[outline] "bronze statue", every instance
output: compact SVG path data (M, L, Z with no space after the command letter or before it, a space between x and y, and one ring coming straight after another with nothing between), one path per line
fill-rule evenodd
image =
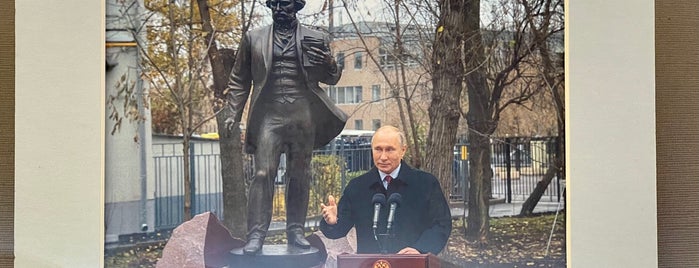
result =
M243 37L227 88L227 97L234 116L225 121L229 129L237 127L241 119L243 109L250 96L251 100L244 145L246 153L254 154L255 172L249 191L247 223L248 227L247 242L243 249L244 254L254 255L261 250L271 220L274 182L282 152L287 154L287 168L286 208L287 224L286 230L289 245L308 249L310 245L304 236L304 227L308 205L311 174L310 165L313 149L325 145L341 132L348 116L339 110L317 83L335 85L340 78L341 73L330 51L328 35L300 25L295 14L305 6L305 0L267 0L266 4L273 12L273 24L247 33Z

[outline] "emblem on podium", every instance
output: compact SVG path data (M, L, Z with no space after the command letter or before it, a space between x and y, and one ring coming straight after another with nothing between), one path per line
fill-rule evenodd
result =
M376 261L375 261L373 265L373 268L391 268L391 267L390 263L386 260L381 259Z

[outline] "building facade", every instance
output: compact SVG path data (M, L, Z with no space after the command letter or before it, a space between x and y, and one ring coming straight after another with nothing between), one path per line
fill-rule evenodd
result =
M105 121L105 150L104 199L105 203L104 220L106 242L116 242L120 234L126 234L153 231L154 221L153 168L151 121L147 95L148 91L147 84L143 82L139 52L135 33L139 27L145 11L142 0L121 1L117 0L107 0L106 5L106 25L105 40L106 66L105 89L106 104ZM140 119L135 120L137 114Z
M381 126L387 124L401 126L401 112L407 119L407 99L411 105L411 109L416 120L426 125L426 110L429 103L429 89L431 85L430 78L424 67L424 54L416 31L409 31L400 39L405 42L406 52L403 57L395 57L395 27L388 23L374 22L359 22L356 30L353 24L346 24L334 28L332 35L331 49L342 71L342 76L337 85L325 87L330 98L334 100L338 107L349 115L345 129L358 130L375 130Z

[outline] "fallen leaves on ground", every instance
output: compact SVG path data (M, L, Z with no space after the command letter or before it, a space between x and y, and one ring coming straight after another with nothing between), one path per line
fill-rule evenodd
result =
M566 263L565 239L565 214L559 213L556 218L555 214L538 215L530 217L514 217L492 218L490 222L490 236L487 243L471 242L465 239L464 220L454 220L453 225L453 230L446 247L439 256L458 265L479 264L503 264L490 266L495 267L565 267ZM554 227L554 218L556 222Z
M104 266L107 267L118 267L139 268L154 267L162 255L162 249L164 248L166 241L161 242L147 243L132 246L134 247L115 250L106 251Z
M475 264L479 264L483 267L566 267L565 234L565 214L560 213L556 216L555 214L538 215L530 217L514 217L492 218L490 222L490 236L487 243L475 243L467 241L465 237L464 220L454 220L452 233L445 248L438 256L460 266L471 267ZM139 245L119 250L111 250L106 252L105 267L154 267L162 254L162 250L166 242L159 242ZM286 243L284 235L268 236L266 243L271 244L279 244ZM550 236L550 243L547 248Z

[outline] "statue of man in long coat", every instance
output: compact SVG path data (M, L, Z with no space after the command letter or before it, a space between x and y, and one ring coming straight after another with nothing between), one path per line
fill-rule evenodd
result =
M296 17L296 12L304 7L306 0L267 0L266 4L273 12L273 25L247 32L242 40L226 91L227 97L234 116L226 121L228 128L237 127L241 119L243 110L250 97L250 105L244 146L247 153L254 154L255 172L249 191L247 223L248 227L247 242L243 250L244 254L254 255L261 250L271 220L274 182L282 152L287 154L286 225L288 244L302 248L309 248L310 244L304 237L304 227L308 205L311 174L310 165L313 149L325 145L342 131L348 116L337 108L318 83L333 85L337 83L341 74L329 48L329 39L327 34L301 26Z

